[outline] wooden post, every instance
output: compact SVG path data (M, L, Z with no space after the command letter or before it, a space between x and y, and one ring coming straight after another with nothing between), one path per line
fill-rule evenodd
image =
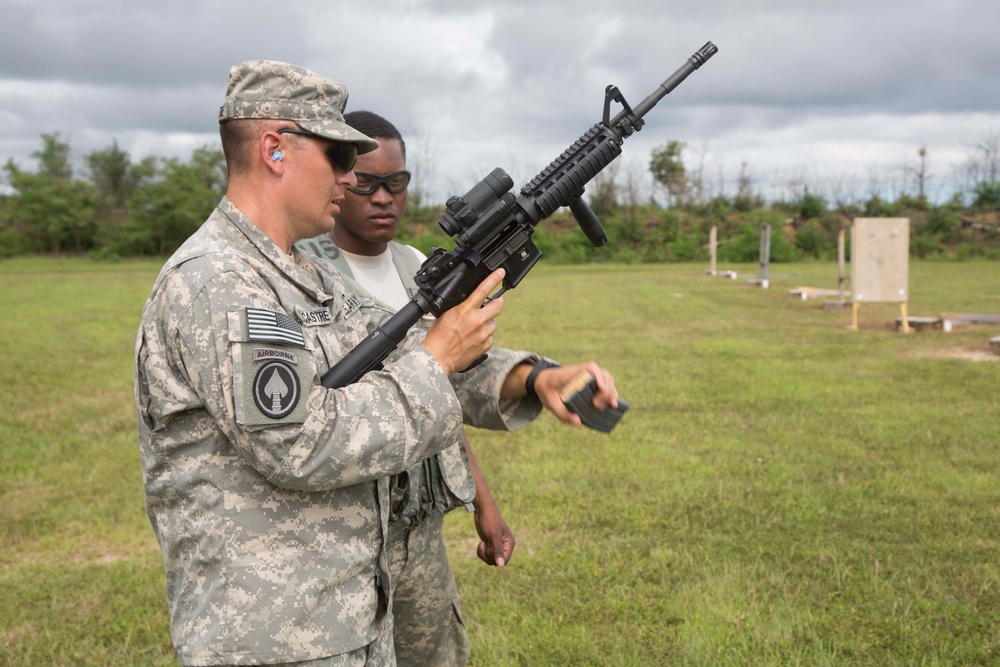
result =
M770 249L771 227L768 223L760 226L759 269L759 283L764 288L768 288L769 284L769 261Z
M717 275L717 226L713 225L710 230L709 246L710 248L710 266L709 273L713 276Z
M841 303L845 303L845 295L844 291L845 287L845 258L846 254L845 249L845 238L846 230L842 226L838 235L838 281L839 299Z
M858 319L860 304L858 301L852 301L852 314L851 323L849 327L850 330L857 331L858 329Z
M902 333L906 334L911 332L908 322L908 305L906 301L902 301L900 305L901 311L901 329Z

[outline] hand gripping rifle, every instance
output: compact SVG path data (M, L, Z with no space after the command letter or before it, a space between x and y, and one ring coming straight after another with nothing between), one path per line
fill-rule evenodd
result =
M717 52L717 47L709 41L633 110L615 85L606 88L602 121L596 124L515 195L510 192L514 182L503 169L497 168L462 197L450 197L439 224L448 235L455 238L455 248L451 251L435 248L414 277L419 290L411 301L383 323L323 376L322 385L327 388L338 388L354 383L369 371L382 369L384 359L401 343L409 329L428 311L437 316L464 301L491 272L502 266L505 270L501 288L490 298L495 298L518 284L542 255L531 240L534 227L560 207L567 205L587 237L595 246L605 245L607 238L600 222L583 198L584 186L620 154L622 141L644 126L643 116L662 99ZM623 109L611 119L610 113L613 100L621 105Z

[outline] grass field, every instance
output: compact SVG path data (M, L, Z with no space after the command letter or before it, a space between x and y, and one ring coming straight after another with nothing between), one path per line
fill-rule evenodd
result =
M568 361L595 359L611 370L632 408L611 435L566 428L547 415L517 435L471 432L474 450L518 542L511 564L500 571L478 563L471 516L451 513L445 528L473 647L473 665L1000 665L1000 413L997 396L999 365L987 343L1000 326L903 335L894 331L898 305L868 305L860 311L860 331L848 331L850 313L786 297L790 287L836 287L836 266L829 263L772 265L770 290L742 283L757 267L719 267L742 272L737 282L708 276L696 265L547 267L544 262L507 299L497 343ZM176 665L169 639L161 559L144 511L132 403L132 346L141 308L161 262L90 263L86 260L0 261L0 600L0 665ZM1000 313L1000 263L910 263L910 314Z

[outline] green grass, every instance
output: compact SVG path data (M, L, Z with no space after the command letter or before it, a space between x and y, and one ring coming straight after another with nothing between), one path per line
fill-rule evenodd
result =
M31 260L0 261L0 306L5 314L0 323L0 498L0 599L5 600L0 610L0 665L177 665L170 645L161 559L143 507L132 394L132 349L142 307L161 262L96 264L83 260Z
M457 511L446 520L446 531L476 665L1000 665L1000 463L997 388L1000 363L984 361L998 326L904 335L895 331L898 304L866 304L860 311L860 331L849 331L850 312L786 297L793 286L836 287L835 264L772 265L770 290L742 283L757 267L740 265L737 282L707 276L699 265L549 266L543 263L507 298L497 344L536 351L564 361L594 359L611 370L632 408L611 435L564 427L547 415L517 435L472 432L473 448L518 542L511 564L500 571L476 561L472 518ZM84 260L24 259L0 263L0 488L0 665L173 665L159 552L144 512L132 403L132 348L139 315L160 261L95 264ZM910 263L910 315L943 312L1000 313L1000 263Z

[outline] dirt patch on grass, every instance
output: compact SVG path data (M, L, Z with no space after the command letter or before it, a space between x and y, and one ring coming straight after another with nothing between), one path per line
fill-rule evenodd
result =
M10 650L18 648L22 644L29 644L34 642L40 633L32 624L25 624L3 631L0 635L0 644Z
M141 540L135 543L110 544L91 539L72 539L56 545L43 543L37 539L24 539L19 542L17 550L0 555L0 563L11 568L40 565L47 566L74 564L94 564L107 565L157 552L159 548L155 540L151 538L146 540Z
M957 348L953 349L930 351L924 352L918 355L923 358L933 358L956 359L977 362L995 362L1000 361L1000 356L989 350L984 350L978 349L974 350Z

